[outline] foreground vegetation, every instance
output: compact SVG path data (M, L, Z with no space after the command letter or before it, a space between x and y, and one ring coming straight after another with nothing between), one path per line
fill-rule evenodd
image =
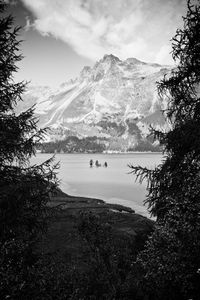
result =
M183 30L178 30L173 40L173 58L179 63L173 71L170 78L165 78L158 86L160 92L169 98L169 104L165 114L171 128L168 132L152 131L163 147L166 159L154 171L132 166L132 170L140 180L148 179L148 196L146 200L150 211L157 219L155 223L128 210L118 206L110 207L99 200L70 197L57 189L56 168L50 160L39 166L30 166L29 159L35 152L36 147L46 131L37 129L37 122L31 109L19 115L15 114L14 108L25 88L25 83L13 84L13 72L17 71L16 63L22 58L18 53L19 43L17 39L19 29L12 29L13 23L12 17L5 17L4 12L5 8L4 1L0 0L0 54L1 58L0 81L0 277L0 299L121 299L156 300L199 299L200 291L200 174L200 102L199 93L200 71L200 1L196 0L194 6L190 0Z
M165 161L153 171L138 167L132 167L133 172L142 180L146 177L148 181L148 196L146 200L150 211L157 219L156 226L146 245L145 250L140 253L136 262L141 273L141 286L150 299L199 299L200 293L200 180L200 107L200 1L188 1L188 10L187 15L184 19L184 30L178 30L172 41L173 57L178 64L169 78L165 77L158 85L160 95L168 97L168 107L165 112L167 120L171 128L168 132L151 131L164 147Z
M133 287L130 283L130 278L133 267L133 262L136 258L137 253L143 249L144 243L147 237L153 229L154 222L142 216L136 214L128 208L118 205L110 205L105 203L101 200L78 197L73 197L65 194L58 190L51 200L51 206L57 207L57 211L51 221L47 234L42 237L37 245L38 253L43 253L43 262L45 269L41 266L41 272L46 280L38 283L37 290L44 291L44 299L129 299L128 293L133 297Z

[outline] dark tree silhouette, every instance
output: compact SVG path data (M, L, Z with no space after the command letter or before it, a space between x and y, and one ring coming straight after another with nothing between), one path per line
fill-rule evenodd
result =
M199 299L200 289L200 184L200 90L200 1L188 1L188 9L187 14L184 18L184 29L178 29L175 36L172 40L172 55L177 65L169 77L165 76L158 85L159 93L168 98L168 107L165 113L171 129L167 132L153 131L154 135L164 147L164 160L155 170L149 170L139 167L132 167L132 172L142 180L147 177L148 183L148 194L146 202L150 211L157 219L155 230L148 242L145 249L138 257L138 264L142 273L141 287L146 292L150 299Z
M12 16L5 16L6 12L6 6L4 1L0 0L0 109L0 299L23 299L27 297L28 282L31 268L34 263L33 245L39 234L45 227L47 208L46 204L49 199L49 194L56 184L55 165L54 167L51 159L38 166L31 166L29 162L30 157L35 153L35 147L45 134L45 130L37 130L37 120L33 114L34 112L32 108L18 115L15 112L15 105L20 101L26 85L24 82L14 83L13 76L18 69L16 63L23 58L19 52L20 42L18 38L20 28L13 28L13 20Z

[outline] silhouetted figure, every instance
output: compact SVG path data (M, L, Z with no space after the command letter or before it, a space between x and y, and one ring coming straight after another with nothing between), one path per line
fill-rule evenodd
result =
M90 167L93 167L93 160L91 158L90 163Z
M98 161L97 159L95 163L96 167L100 167L101 165Z
M104 167L106 167L106 169L108 165L106 161L104 164Z

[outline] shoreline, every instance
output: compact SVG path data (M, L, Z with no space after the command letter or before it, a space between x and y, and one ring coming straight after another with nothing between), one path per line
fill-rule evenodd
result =
M109 202L105 200L93 197L90 197L78 195L70 195L66 193L60 188L59 187L51 198L49 205L53 207L60 207L61 209L80 210L88 210L90 209L95 211L104 210L114 211L122 213L128 213L138 215L154 222L154 218L149 215L147 210L143 213L140 209L136 209L141 207L140 206L136 204L131 207L127 205L120 204L113 201L113 203Z
M70 154L70 155L74 154L72 155L107 155L120 154L124 155L131 154L161 154L161 156L163 152L161 151L154 151L156 152L148 151L139 151L123 152L114 152L116 151L110 152L72 152L74 153L70 152L61 153L57 152L56 153L52 152L44 152L36 151L36 155L39 154L45 154L58 155L56 154L63 155Z
M86 197L69 195L61 190L59 187L51 197L51 202L49 202L49 205L53 207L59 207L63 209L75 209L79 210L84 209L90 209L97 210L102 209L115 210L121 212L136 214L135 210L127 206L122 205L120 204L108 203L101 199L95 198Z
M83 197L72 196L65 193L59 188L58 188L50 195L51 201L47 203L48 207L55 208L53 216L49 221L48 229L44 236L38 241L37 250L44 255L54 256L56 263L64 262L66 265L71 266L72 261L76 263L77 269L84 270L90 262L90 257L88 251L88 245L80 234L79 230L79 226L82 218L94 215L102 228L109 226L112 239L116 241L119 239L123 241L131 242L134 248L141 247L141 240L143 245L151 231L152 232L155 222L152 220L135 212L134 210L122 205L113 204L109 204L100 199Z

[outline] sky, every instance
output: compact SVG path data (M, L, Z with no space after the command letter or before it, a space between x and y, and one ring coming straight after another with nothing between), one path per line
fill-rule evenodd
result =
M146 62L156 62L162 64L174 64L171 55L171 39L175 34L177 28L182 28L183 24L182 18L186 13L186 0L5 0L9 5L8 10L15 18L15 24L23 26L20 37L23 41L21 48L24 58L19 64L19 70L16 76L16 80L29 80L32 84L46 85L54 87L70 79L77 78L82 68L87 65L92 66L106 54L112 54L123 60L133 57Z

